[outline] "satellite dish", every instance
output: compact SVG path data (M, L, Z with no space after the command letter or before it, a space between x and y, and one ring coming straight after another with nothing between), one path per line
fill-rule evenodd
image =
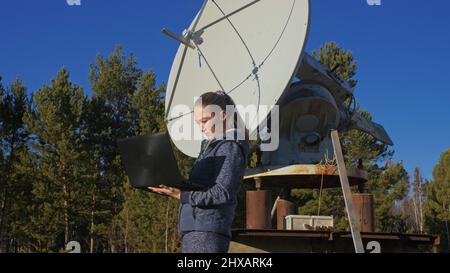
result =
M168 82L166 95L165 114L169 133L176 147L188 156L197 157L200 149L201 138L194 139L195 133L199 134L200 128L195 124L192 113L195 99L205 92L222 90L229 94L237 105L245 107L255 107L258 114L262 105L270 111L282 94L289 86L301 62L309 28L310 6L309 0L286 0L282 1L270 0L206 0L189 28L181 37L164 29L163 32L181 43L172 66ZM252 137L256 135L258 126L262 120L257 114L246 118L240 113L242 119L245 123Z

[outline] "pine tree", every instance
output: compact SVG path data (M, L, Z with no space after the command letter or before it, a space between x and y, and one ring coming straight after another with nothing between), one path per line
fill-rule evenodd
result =
M4 158L3 147L1 147L0 150L0 179L0 187L3 187L4 182L2 177L6 177L6 171L5 167ZM2 83L2 78L0 75L0 111L4 107L3 103L3 99L4 93L5 92L4 87ZM0 141L3 142L4 134L4 130L3 126L4 122L4 118L2 114L0 114ZM2 189L0 189L1 193Z
M366 191L374 195L376 227L380 232L406 232L407 229L405 221L400 212L400 203L407 195L409 188L409 178L401 160L398 164L390 163L383 167L379 167L376 165L371 166L369 170L369 179L365 186L366 186Z
M82 135L83 154L83 158L85 178L87 182L82 194L87 197L81 205L80 218L89 231L82 243L90 253L99 251L104 252L109 250L109 230L116 208L122 203L120 186L116 180L111 179L110 171L112 167L110 163L112 155L115 150L115 141L112 135L112 123L111 119L112 111L112 107L108 106L103 98L99 97L94 97L87 101L83 108L82 126L80 131Z
M414 216L416 225L416 229L418 233L423 233L423 213L424 185L423 178L421 175L420 169L417 166L414 170L413 183L413 192L414 194L412 199L414 208Z
M324 44L319 50L320 51L314 50L312 52L312 56L316 58L320 63L324 65L330 69L335 69L335 74L343 80L349 81L351 87L355 87L357 84L357 80L353 79L357 71L357 64L355 60L351 51L346 51L341 48L336 42L332 41Z
M77 206L83 196L78 195L83 184L80 162L82 162L82 150L80 130L83 105L86 99L83 90L70 81L68 71L64 68L59 71L56 78L52 80L50 86L46 85L35 93L33 109L26 112L24 120L27 130L35 137L32 148L39 162L38 166L39 174L33 185L33 192L34 202L31 208L32 215L31 220L34 239L38 242L40 251L58 251L63 248L66 243L72 239L76 239L76 233L80 231L76 222L76 218Z
M137 126L136 120L130 106L132 98L137 89L137 85L142 75L142 71L136 67L136 61L132 55L126 57L121 46L117 46L115 50L107 59L97 55L96 63L90 66L90 73L89 77L93 91L89 109L87 110L86 141L91 160L89 173L95 184L102 186L93 186L90 193L91 199L91 219L90 224L91 236L89 250L99 249L94 244L93 237L98 236L98 245L103 245L103 251L113 251L112 239L110 237L112 220L114 216L119 214L123 207L124 197L124 188L126 177L116 143L117 139L128 137L135 134ZM96 204L104 204L103 208L99 208L104 214L103 220L95 219L96 209L94 205L94 198ZM103 225L95 224L95 221L101 221Z
M8 215L9 219L8 232L10 239L6 247L5 251L12 252L33 252L37 250L35 242L32 235L34 233L33 226L30 224L32 212L30 208L34 205L34 197L32 192L33 188L33 184L39 176L37 172L37 162L35 157L26 146L20 146L16 152L16 163L13 170L13 175L11 179L14 183L14 200Z
M26 205L25 198L30 192L28 188L31 182L22 180L16 171L20 164L21 155L26 152L26 145L28 134L24 128L22 120L24 113L30 106L30 101L25 88L21 80L17 79L6 90L0 83L0 112L1 134L0 148L1 154L0 169L1 173L0 194L0 251L9 252L15 243L15 233L12 227L17 227L15 220L21 220L17 218L17 213L24 211Z
M433 178L427 187L427 199L424 206L424 223L425 231L432 234L437 234L441 236L441 250L445 252L450 252L450 176L450 149L441 154L438 164L435 167L433 171Z

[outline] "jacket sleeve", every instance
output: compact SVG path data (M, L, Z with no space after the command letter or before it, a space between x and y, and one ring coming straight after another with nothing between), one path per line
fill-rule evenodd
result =
M215 175L216 173L214 186L205 191L182 191L180 195L180 202L184 204L188 203L192 206L196 206L201 207L219 205L231 203L235 200L240 187L242 183L242 177L245 167L246 160L239 144L231 141L227 141L219 146L216 152L214 163Z

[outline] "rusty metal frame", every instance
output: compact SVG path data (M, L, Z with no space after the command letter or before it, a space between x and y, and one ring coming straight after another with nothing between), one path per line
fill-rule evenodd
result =
M331 241L337 238L352 238L351 232L339 231L327 231L305 230L283 230L251 229L233 229L233 239L237 236L273 237L290 237L313 238L324 238ZM435 235L417 234L388 233L374 232L361 232L361 237L366 240L375 240L410 241L427 243L434 246L440 246L439 236Z

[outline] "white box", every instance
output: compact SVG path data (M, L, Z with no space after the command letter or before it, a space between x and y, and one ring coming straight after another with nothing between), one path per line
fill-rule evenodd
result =
M307 224L315 228L318 226L333 227L334 225L333 220L333 216L321 216L301 215L289 215L285 217L286 230L309 230L304 227L304 224Z

